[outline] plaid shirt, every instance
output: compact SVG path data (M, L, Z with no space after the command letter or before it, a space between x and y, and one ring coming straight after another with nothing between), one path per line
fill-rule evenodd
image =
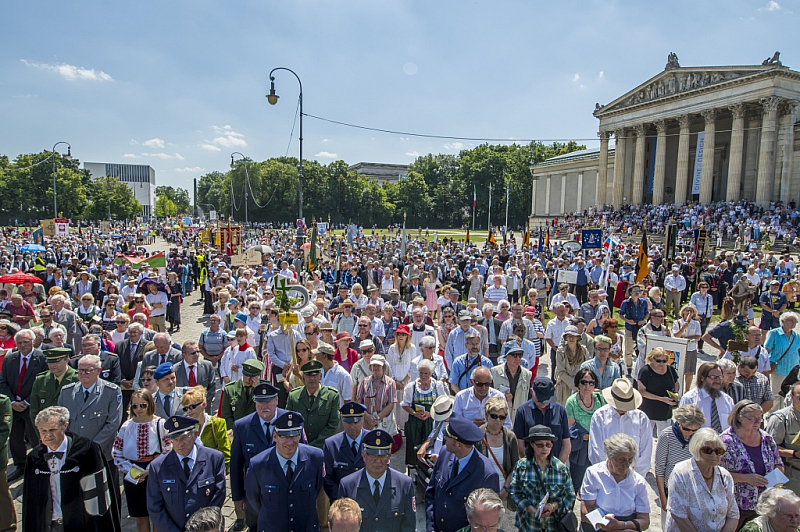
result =
M736 377L736 381L740 383L744 386L744 397L759 405L767 401L773 401L773 395L769 380L763 373L757 372L749 379L744 379L741 375Z
M536 461L523 458L518 461L513 471L509 489L509 497L518 507L515 523L519 530L539 530L547 532L557 532L557 524L567 513L572 511L576 497L568 467L552 456L548 466L543 474ZM557 503L555 514L543 520L527 512L526 508L531 505L535 508L547 493L549 503Z

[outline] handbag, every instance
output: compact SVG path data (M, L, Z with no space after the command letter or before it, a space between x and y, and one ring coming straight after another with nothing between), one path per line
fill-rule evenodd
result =
M559 532L578 532L578 527L579 525L578 520L573 511L569 511L562 519L556 522L556 530Z

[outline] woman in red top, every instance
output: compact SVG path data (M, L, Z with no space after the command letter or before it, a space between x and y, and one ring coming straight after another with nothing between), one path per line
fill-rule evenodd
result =
M335 343L336 347L334 358L348 373L352 370L353 366L359 359L359 355L357 351L349 347L349 346L353 339L348 332L342 331L336 335L334 343Z
M14 336L17 331L21 328L16 324L5 319L0 320L0 348L4 350L12 350L16 348ZM2 367L2 357L0 357L0 367ZM1 355L5 356L5 351L3 351Z
M130 309L126 312L132 319L135 314L139 313L143 313L147 318L145 326L146 328L150 327L149 321L149 317L150 313L144 294L136 293L130 305Z

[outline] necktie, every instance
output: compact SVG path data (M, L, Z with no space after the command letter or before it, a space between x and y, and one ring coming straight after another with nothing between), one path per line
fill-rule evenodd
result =
M270 423L266 422L263 424L264 428L265 435L268 441L269 441L270 437Z
M288 461L286 467L286 477L289 484L291 484L294 474L293 463L292 461Z
M718 409L716 403L716 401L712 396L711 401L711 426L718 434L722 432Z
M183 458L182 459L183 467L183 471L187 479L189 478L191 471L189 465L189 457L185 457Z
M190 365L189 368L189 374L188 379L190 388L191 387L193 387L197 385L196 376L194 370L194 365Z
M354 456L355 457L357 458L358 456L358 445L356 441L353 441L351 445L351 449Z
M84 402L87 402L89 397L89 392L88 390L84 390Z
M164 409L167 416L171 416L172 415L171 410L171 395L167 395L163 397L164 401Z
M21 367L18 380L16 392L16 397L22 397L21 393L22 389L23 382L27 371L28 363L28 357L23 357L22 367Z
M166 361L166 356L168 355L163 354L165 355L161 355L161 360L160 364L164 364Z
M451 480L453 480L458 476L459 470L459 461L458 459L454 459L454 460L451 472Z
M380 497L380 484L378 480L374 480L373 491L373 498L376 505L379 503Z
M137 349L138 343L137 344L131 343L130 346L130 358L131 362L133 362L135 358L135 354Z
M309 398L311 408L313 406L315 402L315 397L314 395L310 395Z

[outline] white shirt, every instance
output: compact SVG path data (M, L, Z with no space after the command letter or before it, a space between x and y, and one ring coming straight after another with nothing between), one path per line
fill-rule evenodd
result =
M184 359L182 362L187 379L187 383L188 382L190 373L189 366L192 366L194 372L195 378L196 380L197 378L197 370L198 362L196 362L192 364L187 363Z
M157 308L153 308L150 314L150 317L154 317L161 316L166 314L166 308L168 304L168 299L166 293L160 291L155 294L148 293L146 296L146 301L150 304L151 308L154 304L160 304L164 306Z
M191 472L195 463L197 454L197 447L195 444L188 456L184 456L180 454L175 451L175 452L182 468L183 464L183 459L188 457L189 458L188 462L188 466Z
M330 387L338 391L340 399L340 407L346 402L352 400L352 380L350 374L345 370L338 363L334 362L334 366L327 371L323 371L323 376L321 382L322 385Z
M697 532L715 532L723 529L727 518L739 519L739 511L734 494L734 482L730 473L720 466L714 468L714 479L710 491L694 459L687 459L677 464L669 478L669 497L667 503L668 514L666 530L677 530L673 517L688 518Z
M680 292L686 289L686 281L684 277L680 274L676 275L672 274L666 277L664 282L665 290L668 292L672 292L673 288Z
M575 295L568 293L564 297L560 292L552 297L551 301L550 310L552 311L555 304L561 302L565 302L569 303L571 308L573 312L577 312L578 309L580 309L580 305Z
M771 370L769 359L769 353L762 345L757 345L756 347L750 348L746 351L740 353L742 357L749 356L756 358L758 362L757 369L758 372L766 372ZM726 351L723 358L733 359L732 352Z
M385 472L377 479L368 474L367 473L367 478L369 482L369 490L372 494L374 490L374 485L377 480L379 487L379 493L382 495L387 475L387 471L383 471Z
M618 483L608 470L605 458L599 463L591 466L587 469L580 492L581 500L594 500L601 514L613 514L617 516L624 516L636 513L651 513L650 505L647 495L647 484L642 475L632 470L625 479Z
M571 323L569 319L565 317L563 320L559 320L557 317L548 322L545 332L545 339L549 339L552 340L555 346L559 346L565 329Z
M413 361L419 354L414 344L408 345L402 355L399 355L396 343L390 347L386 357L388 363L392 369L395 381L401 381L407 377L411 378L410 373Z
M238 344L232 348L230 347L226 348L220 361L220 378L227 377L232 381L238 380L242 375L242 366L243 362L249 359L255 359L256 355L252 347L248 348L243 351L240 350ZM235 365L239 367L235 371L231 368Z
M52 502L52 516L51 520L61 519L63 517L61 505L61 496L60 471L65 462L68 448L68 441L66 436L58 448L54 452L63 452L62 458L52 458L47 462L50 471L54 473L50 475L50 487ZM51 452L48 447L47 452Z
M697 336L702 334L702 329L699 320L692 320L683 333L683 337ZM673 323L672 334L677 337L678 330L684 325L685 321L683 318L680 318ZM697 340L692 339L687 342L687 351L697 351Z
M493 388L489 388L487 396L482 400L478 399L474 393L474 387L470 387L460 391L456 394L453 406L453 415L458 415L470 420L486 418L485 405L488 399L494 397L502 398L505 402L505 397L503 393L498 390ZM503 425L512 430L511 417L507 416Z
M443 356L436 354L432 354L432 361L434 364L434 370L432 378L437 380L448 377L448 373L445 366ZM418 367L419 362L423 360L423 355L421 354L412 360L411 368L409 374L412 380L419 378Z
M603 443L607 438L614 434L621 433L631 436L638 445L638 455L633 467L643 477L651 468L653 438L650 421L646 414L638 409L627 412L621 416L609 403L596 411L591 418L589 448L588 453L590 461L594 464L605 463L606 458L605 449ZM612 513L607 508L603 507L606 513Z
M681 397L680 406L687 404L692 404L701 409L705 416L705 422L703 427L711 427L711 405L712 397L702 388L694 388ZM725 393L721 392L719 397L715 398L722 432L729 428L728 417L734 406L732 399Z

